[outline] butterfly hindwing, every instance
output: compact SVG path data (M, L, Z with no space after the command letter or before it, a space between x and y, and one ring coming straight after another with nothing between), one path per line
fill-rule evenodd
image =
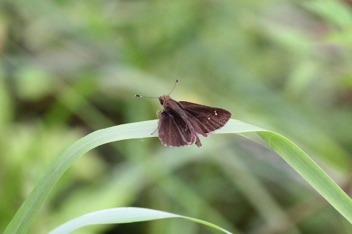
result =
M160 118L158 128L158 132L159 138L163 145L175 147L179 147L188 145L192 145L196 140L197 136L191 132L189 128L183 119L175 113L171 112L172 111L166 112L165 111L160 114Z

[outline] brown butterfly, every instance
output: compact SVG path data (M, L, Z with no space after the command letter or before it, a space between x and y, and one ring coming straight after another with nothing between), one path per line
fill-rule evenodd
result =
M169 96L177 84L178 80L177 79L174 87L168 95L164 95L158 98L163 107L163 112L161 112L158 127L158 136L163 145L173 147L189 146L195 143L198 147L202 146L198 135L205 137L209 136L211 132L221 128L226 124L231 117L231 113L226 110L188 102L182 101L179 102L174 100ZM134 95L137 97L143 97L140 95Z

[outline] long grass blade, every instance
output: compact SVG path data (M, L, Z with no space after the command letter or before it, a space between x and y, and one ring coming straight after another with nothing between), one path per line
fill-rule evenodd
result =
M103 210L86 214L82 216L72 220L60 226L49 233L50 234L65 234L73 231L81 227L89 225L98 224L116 224L137 222L154 220L170 218L181 218L186 219L209 226L225 233L231 234L230 232L225 230L218 226L208 222L202 220L196 219L189 217L166 212L155 210L143 208L127 207L123 207L117 208Z
M98 146L111 142L122 140L144 138L157 136L157 134L151 135L157 125L157 120L151 120L142 122L120 125L96 131L79 140L60 155L39 182L22 205L6 229L4 234L22 233L26 233L37 213L51 189L67 169L82 155L88 151ZM237 133L256 132L282 157L334 207L348 220L352 223L352 201L334 181L306 154L293 143L284 137L276 133L268 131L258 127L235 120L230 120L226 126L214 133Z

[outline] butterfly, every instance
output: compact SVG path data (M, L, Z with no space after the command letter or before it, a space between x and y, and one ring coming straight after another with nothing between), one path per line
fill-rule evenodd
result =
M178 80L176 80L175 86L168 95L164 95L159 97L160 104L163 106L163 111L161 112L157 130L158 130L158 137L163 145L171 147L178 147L189 146L195 144L199 147L203 147L198 135L207 137L214 131L223 127L228 122L232 115L229 111L219 108L211 107L194 103L183 101L176 101L169 96L178 82ZM134 95L137 97L143 97L140 95Z

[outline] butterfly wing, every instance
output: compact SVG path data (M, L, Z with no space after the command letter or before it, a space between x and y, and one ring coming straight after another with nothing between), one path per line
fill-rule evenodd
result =
M198 137L194 133L190 131L189 127L187 125L180 116L175 113L171 111L165 112L165 111L161 113L158 128L158 134L159 138L163 145L167 146L178 147L189 145L195 143Z
M232 114L226 110L220 108L216 108L189 102L181 101L179 103L187 115L190 122L195 131L199 134L205 137L208 137L210 133L214 131L223 127L228 121L231 118Z

